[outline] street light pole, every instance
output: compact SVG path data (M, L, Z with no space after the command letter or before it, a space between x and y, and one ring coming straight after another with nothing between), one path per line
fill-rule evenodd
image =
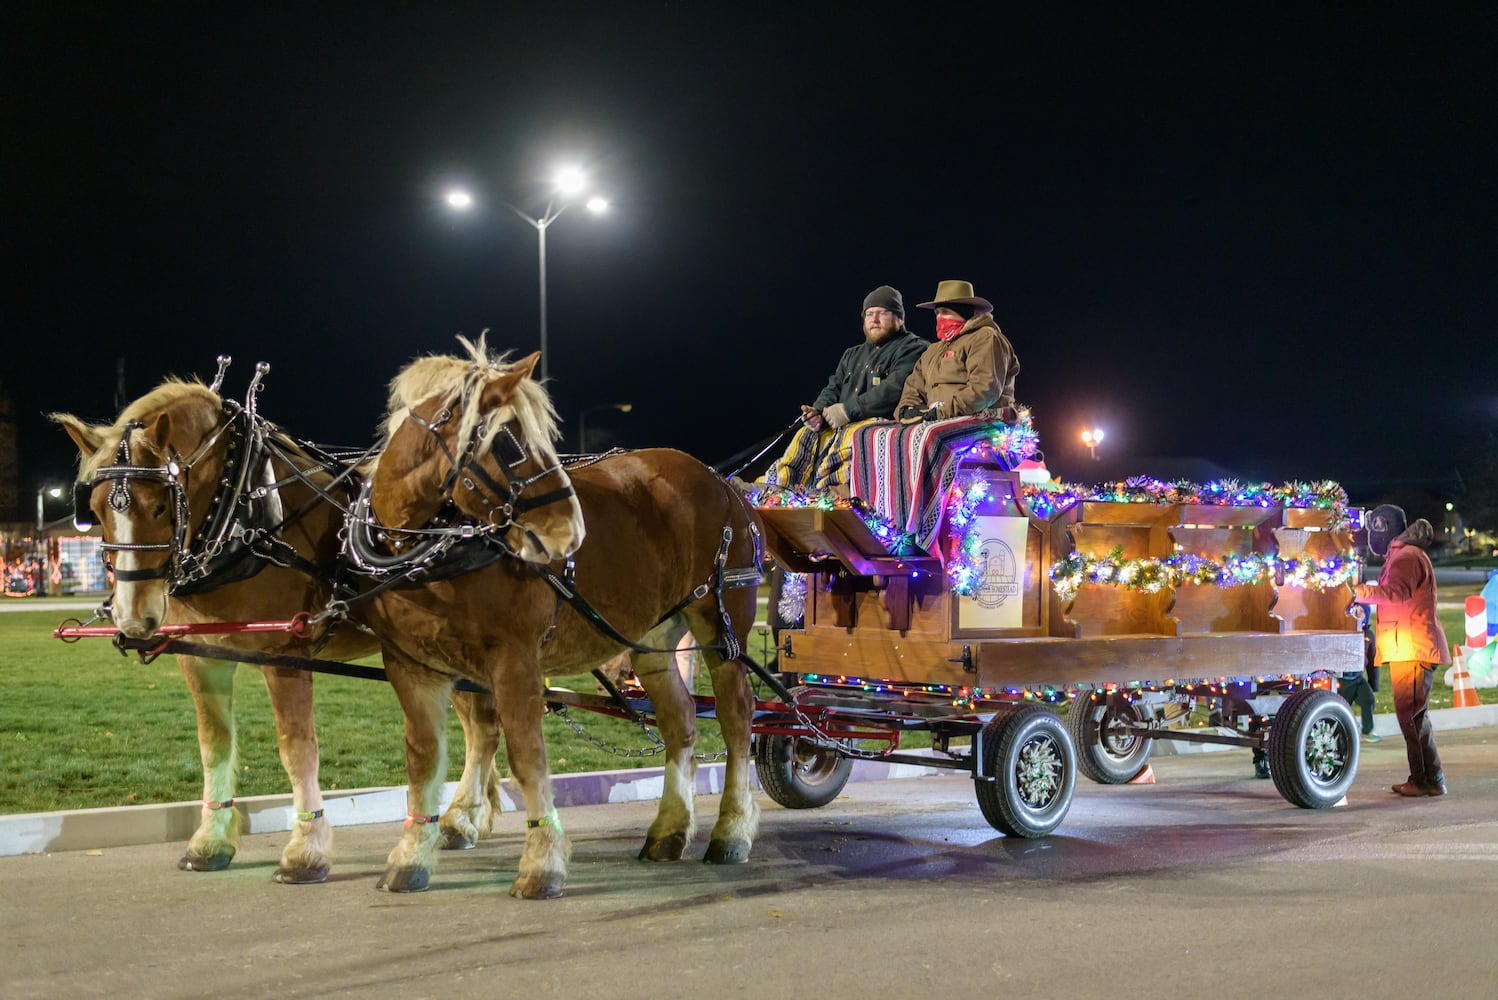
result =
M546 268L546 231L565 211L571 202L554 198L548 201L545 213L538 217L533 216L507 201L503 204L536 230L538 238L539 338L541 381L547 382L549 374L547 279ZM580 195L587 181L577 168L567 168L558 173L554 183L556 192L564 197ZM448 207L456 211L466 211L474 206L473 194L457 188L447 191L445 198ZM592 214L600 214L608 209L609 201L595 195L586 202L586 207Z
M566 202L556 207L554 202L549 202L545 214L539 218L533 217L512 204L505 203L516 215L536 229L538 236L539 314L539 346L541 354L541 382L547 382L549 373L549 352L547 342L547 317L546 230L567 208Z
M55 486L49 487L45 486L37 490L37 499L36 510L37 522L36 526L38 535L45 531L44 496L50 496L55 499L60 498L62 494L62 488Z
M632 403L613 403L597 405L583 409L579 415L578 448L580 454L587 454L586 445L585 426L586 416L590 413L611 410L627 413L632 410Z

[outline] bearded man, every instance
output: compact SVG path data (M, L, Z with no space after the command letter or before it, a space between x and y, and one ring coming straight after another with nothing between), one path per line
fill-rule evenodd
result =
M904 384L929 342L905 329L905 312L901 292L885 284L865 296L862 314L864 342L847 350L827 383L812 403L801 405L803 426L798 429L785 453L765 477L766 483L803 490L845 490L848 485L852 432L867 422L892 418Z

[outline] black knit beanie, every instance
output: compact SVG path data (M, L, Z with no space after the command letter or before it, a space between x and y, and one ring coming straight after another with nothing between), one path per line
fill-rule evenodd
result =
M866 296L863 303L863 311L873 308L885 308L903 320L906 317L901 293L893 287L886 285L881 285Z

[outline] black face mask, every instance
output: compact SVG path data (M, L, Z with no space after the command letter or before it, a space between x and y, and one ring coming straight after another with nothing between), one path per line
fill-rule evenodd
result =
M1365 519L1369 549L1376 555L1382 557L1387 555L1389 543L1406 530L1406 515L1402 508L1391 504L1385 504L1374 508Z

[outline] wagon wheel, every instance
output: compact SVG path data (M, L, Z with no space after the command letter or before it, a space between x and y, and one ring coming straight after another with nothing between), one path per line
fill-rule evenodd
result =
M842 790L850 777L853 760L843 756L835 749L819 745L808 739L782 735L761 735L756 737L755 755L756 771L762 787L772 800L787 808L800 809L820 807L832 801Z
M1031 838L1050 834L1061 822L1068 812L1075 784L1078 754L1062 720L1053 712L1038 705L1021 705L990 720L981 731L982 754L980 775L975 783L978 804L987 822L1007 835Z
M1067 728L1076 747L1078 771L1090 779L1101 784L1123 784L1139 773L1151 756L1154 742L1120 726L1143 723L1145 719L1139 708L1121 695L1114 693L1097 700L1080 691L1071 704L1066 718Z
M1271 772L1276 788L1287 801L1302 808L1327 808L1341 800L1353 783L1359 757L1359 730L1349 705L1339 697L1327 691L1306 688L1289 696L1272 719L1267 748Z

